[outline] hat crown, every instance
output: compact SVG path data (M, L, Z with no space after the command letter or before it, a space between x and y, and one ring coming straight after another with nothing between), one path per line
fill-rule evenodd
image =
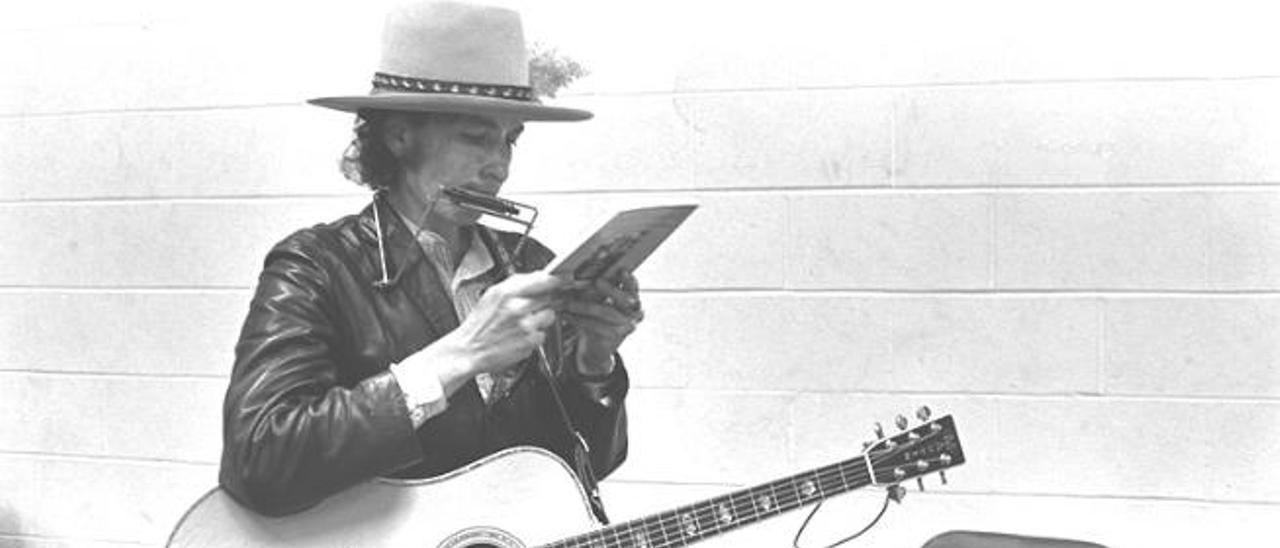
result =
M405 2L390 9L384 26L380 72L414 78L455 82L512 86L529 86L528 59L520 16L517 12L506 8L457 2Z

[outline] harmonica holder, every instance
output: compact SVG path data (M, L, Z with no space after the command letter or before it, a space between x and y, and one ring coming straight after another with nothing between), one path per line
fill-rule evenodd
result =
M445 197L458 207L504 221L510 222L522 226L523 230L517 244L511 254L515 259L519 257L538 216L538 209L531 205L511 200L483 194L456 187L449 187L442 191Z

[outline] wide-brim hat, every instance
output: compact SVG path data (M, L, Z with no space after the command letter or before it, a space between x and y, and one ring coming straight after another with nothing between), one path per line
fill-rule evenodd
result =
M388 13L383 31L381 61L373 79L373 88L368 94L314 98L307 102L315 105L350 112L368 109L419 112L445 112L503 116L529 121L577 121L592 118L592 113L585 110L543 104L530 85L529 62L520 15L511 9L458 2L418 1L398 4Z

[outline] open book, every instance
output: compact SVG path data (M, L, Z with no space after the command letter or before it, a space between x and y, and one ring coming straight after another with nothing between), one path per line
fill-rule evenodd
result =
M612 216L571 253L562 256L550 266L550 273L563 278L578 280L590 280L613 277L620 271L633 271L699 206L692 204L680 204L639 208L621 211Z

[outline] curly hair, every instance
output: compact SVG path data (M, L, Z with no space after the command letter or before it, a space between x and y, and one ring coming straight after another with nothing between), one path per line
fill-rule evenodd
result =
M376 190L388 189L394 184L399 166L399 161L380 137L391 112L371 109L362 109L357 112L353 128L353 139L344 151L340 160L340 169L345 178L360 185Z
M342 154L339 164L340 170L346 179L374 190L384 190L392 188L397 180L397 175L401 167L400 161L387 146L382 138L387 123L396 115L406 116L410 124L417 126L435 122L443 122L458 115L438 112L403 112L373 109L361 109L357 112L353 128L353 138Z

